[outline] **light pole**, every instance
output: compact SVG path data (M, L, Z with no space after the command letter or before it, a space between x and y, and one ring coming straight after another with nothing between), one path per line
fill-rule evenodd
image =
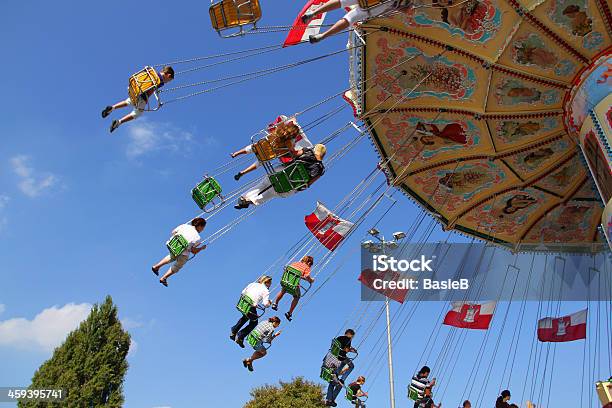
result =
M393 234L394 240L386 241L385 239L376 228L372 228L367 233L379 241L378 245L372 241L367 241L362 243L362 247L366 248L371 252L378 252L382 250L384 255L387 248L394 249L398 247L398 241L400 241L407 235L403 232L396 232ZM389 379L390 391L390 408L395 408L394 381L391 335L390 318L390 313L389 298L385 296L386 320L387 334L388 356Z

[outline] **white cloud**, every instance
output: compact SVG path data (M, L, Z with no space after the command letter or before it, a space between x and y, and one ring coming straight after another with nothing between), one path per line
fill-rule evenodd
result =
M8 196L4 195L0 195L0 231L2 231L7 224L8 222L8 218L5 213L5 209L9 201L10 200Z
M0 346L11 347L20 349L35 350L49 352L59 345L64 341L67 334L78 327L79 323L83 321L88 315L92 306L86 303L78 304L70 303L60 307L55 306L43 310L31 320L24 318L16 318L0 321Z
M4 304L0 304L0 314L2 314L6 309Z
M140 328L144 326L144 323L135 319L134 319L127 317L128 318L121 319L121 321L122 325L125 330L128 330L136 328Z
M194 135L190 132L167 123L157 123L140 120L137 122L129 125L127 130L129 142L126 149L126 155L130 158L136 158L152 152L165 151L178 152L183 150L188 151L190 143L193 143Z
M23 193L30 197L37 197L46 190L58 185L60 179L55 175L48 172L38 172L31 164L31 157L27 155L16 155L9 160L13 171L19 178L18 187Z
M128 352L128 356L130 356L132 355L138 350L139 346L137 342L132 338L130 338L130 346Z

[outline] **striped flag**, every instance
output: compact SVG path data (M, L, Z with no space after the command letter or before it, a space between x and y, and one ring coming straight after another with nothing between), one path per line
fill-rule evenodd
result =
M489 328L496 306L496 302L487 302L482 304L463 302L452 302L452 308L446 315L443 324L460 328L486 330Z
M326 3L328 0L309 0L307 3L298 15L293 24L292 28L289 32L287 37L282 47L286 47L297 44L304 41L308 41L310 35L314 35L318 34L323 23L326 13L321 13L310 20L308 24L304 24L301 19L303 15L317 8L322 4Z
M568 342L586 338L587 314L587 309L584 309L573 314L557 318L547 317L538 321L538 340L542 342Z
M305 223L307 227L322 244L331 251L337 248L337 247L349 232L354 224L346 220L340 218L331 212L323 205L319 202L317 202L317 207L313 213L305 216Z

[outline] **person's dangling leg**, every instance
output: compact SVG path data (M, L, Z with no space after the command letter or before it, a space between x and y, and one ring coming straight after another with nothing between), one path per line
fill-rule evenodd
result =
M140 116L144 110L147 104L146 100L139 97L138 101L136 106L134 106L134 110L130 113L118 120L114 120L111 125L110 130L111 134L115 130L121 125L125 123L133 120ZM131 99L129 98L119 104L123 106L133 105Z
M242 348L244 338L257 326L258 322L257 309L252 306L247 316L249 321L248 325L238 332L236 336L236 341Z
M168 278L173 275L179 272L180 270L186 263L189 259L189 255L184 255L180 254L176 259L174 263L168 270L160 279L160 283L165 286L168 286L167 281Z
M305 13L302 17L302 21L305 23L309 22L313 17L319 14L341 8L341 0L330 0L314 10L309 13Z
M241 315L241 316L237 322L231 329L231 333L230 338L234 341L238 332L239 332L243 325L249 321L248 317L244 315Z
M155 265L151 268L154 274L155 273L157 276L159 273L159 269L164 266L168 264L172 261L172 259L170 255L168 255L163 258Z
M278 307L278 304L285 294L285 289L281 289L278 294L273 303L271 306L272 309L276 311Z
M292 317L293 313L299 302L299 296L294 296L291 303L289 311L288 310L288 315Z
M234 178L237 182L241 177L250 172L251 172L259 167L259 162L255 162L246 168L238 172L234 177Z
M341 373L340 375L340 379L344 382L348 377L354 369L354 365L352 361L348 359L346 359L341 363L339 372ZM342 372L342 371L346 365L348 368L346 371Z
M316 35L309 35L309 43L316 43L330 36L341 32L349 27L349 23L344 17L335 23L331 28L324 32Z

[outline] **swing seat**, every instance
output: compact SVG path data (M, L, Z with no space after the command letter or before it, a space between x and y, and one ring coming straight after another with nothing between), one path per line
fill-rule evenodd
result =
M247 341L254 349L261 340L261 334L258 332L254 330L252 331L251 331L247 337Z
M222 190L220 184L212 177L205 177L201 182L194 187L191 191L192 198L202 211L209 212L219 207L223 202L221 195ZM220 202L212 205L212 207L207 209L206 206L212 202L216 197L220 197Z
M166 245L172 259L176 258L180 255L187 249L188 249L189 245L188 241L180 234L176 234L168 241Z
M408 398L414 401L418 401L420 399L419 396L419 390L411 385L408 388Z
M329 383L333 380L334 369L328 367L322 366L321 369L320 378L325 381Z
M350 387L346 387L346 399L352 402L356 397L355 396L353 391Z
M294 162L289 165L283 170L273 174L269 175L270 182L274 189L278 193L285 193L296 190L301 190L307 188L310 178L304 164L299 162Z
M228 38L243 35L248 31L256 30L256 22L260 19L262 14L259 2L259 0L222 0L212 4L209 9L212 26L222 38ZM229 29L236 29L238 30L228 34Z
M268 137L261 139L253 144L253 152L257 158L259 162L264 163L279 157L284 156L286 157L291 155L291 143L275 143L275 141L268 136Z
M302 275L300 271L293 267L288 265L285 269L281 279L281 285L285 292L293 296L298 295L300 286L301 278Z
M336 339L334 338L332 341L331 346L329 350L332 355L336 357L338 357L341 350L341 346L340 342Z
M161 82L161 80L156 70L148 65L146 67L134 74L129 78L128 95L134 107L139 105L139 99L143 98L146 102L146 107L142 110L151 111L158 110L161 106L158 93L158 88ZM151 106L150 101L151 98L147 96L147 93L152 90L157 102L156 106Z
M265 136L261 139L255 142L253 136L252 140L253 152L260 163L264 164L267 162L277 158L285 158L290 159L293 155L293 140L287 140L278 136L278 135L275 131L280 124L287 124L291 123L297 126L302 137L306 136L294 115L270 126L265 132Z
M242 293L236 307L244 316L248 316L250 310L254 305L254 303L252 299L248 296Z
M606 381L596 382L596 390L599 398L603 406L605 406L612 403L612 377Z

